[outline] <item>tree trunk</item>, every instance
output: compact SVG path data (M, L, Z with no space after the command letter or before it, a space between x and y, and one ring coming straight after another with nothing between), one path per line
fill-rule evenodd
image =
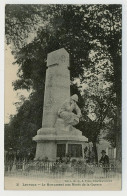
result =
M121 119L121 112L119 107L118 106L117 113L117 121L116 136L116 161L118 173L119 172L123 171L122 170L122 134Z
M122 162L122 135L121 118L121 95L122 97L121 92L121 69L120 71L121 59L119 58L114 58L115 70L114 72L115 82L116 99L117 111L117 115L116 132L116 159L118 171L121 172Z
M121 81L122 76L121 72L122 68L121 65L122 63L121 56L117 54L117 48L119 44L119 43L116 42L117 39L114 40L116 41L111 43L114 45L111 45L110 52L110 53L112 57L114 72L114 90L116 94L116 101L117 111L117 115L116 132L116 157L117 167L119 171L121 171L122 161L122 137L121 120L121 101L122 91L121 93L122 86Z
M96 142L92 142L93 144L93 149L95 156L95 162L98 163L98 155L97 151Z

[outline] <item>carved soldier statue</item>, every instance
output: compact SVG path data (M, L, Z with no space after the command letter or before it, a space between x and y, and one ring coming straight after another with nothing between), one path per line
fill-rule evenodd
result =
M79 119L81 116L81 111L76 102L78 102L78 95L74 94L74 95L70 97L70 98L66 100L58 111L58 116L63 119L66 126L68 125L72 125L73 126L79 123Z

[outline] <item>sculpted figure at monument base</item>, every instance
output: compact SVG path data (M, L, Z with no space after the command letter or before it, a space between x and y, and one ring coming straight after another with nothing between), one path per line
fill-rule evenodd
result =
M79 123L79 119L81 116L81 111L76 102L78 102L78 97L75 93L74 95L70 97L70 98L66 100L58 111L58 115L60 118L64 120L65 127L66 126L72 125L73 126L78 124Z

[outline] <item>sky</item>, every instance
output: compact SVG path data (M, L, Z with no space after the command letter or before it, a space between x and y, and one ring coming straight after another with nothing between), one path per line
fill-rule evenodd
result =
M4 90L4 123L9 123L9 116L12 115L16 114L16 105L15 107L14 103L19 101L19 97L22 95L28 98L28 97L30 93L26 90L19 90L15 91L13 88L12 83L13 82L18 79L17 73L18 69L18 64L13 64L13 62L15 62L14 56L11 53L11 48L10 46L5 44L5 70L4 74L5 78L4 81L5 85ZM33 40L36 35L36 32L32 33L31 31L28 35L28 38L26 38L25 42L28 44Z
M14 91L13 89L12 82L18 79L17 73L18 69L18 65L16 64L13 65L12 63L16 61L15 60L12 54L11 55L11 50L9 46L5 45L5 81L5 86L4 97L5 101L4 108L4 121L5 123L9 123L9 116L12 115L16 114L16 106L13 104L18 101L19 101L19 96L21 95L25 95L23 96L28 97L29 94L30 93L25 90L20 90Z

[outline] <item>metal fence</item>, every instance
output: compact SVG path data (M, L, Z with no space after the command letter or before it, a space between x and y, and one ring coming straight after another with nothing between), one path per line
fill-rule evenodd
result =
M107 166L102 165L98 164L87 164L83 162L79 162L73 163L74 162L64 163L54 162L34 161L28 161L30 162L24 161L7 161L9 162L5 162L5 176L19 176L35 178L62 178L64 177L69 178L67 177L74 178L111 178L111 179L120 177L120 175L117 169L115 164L111 164Z

